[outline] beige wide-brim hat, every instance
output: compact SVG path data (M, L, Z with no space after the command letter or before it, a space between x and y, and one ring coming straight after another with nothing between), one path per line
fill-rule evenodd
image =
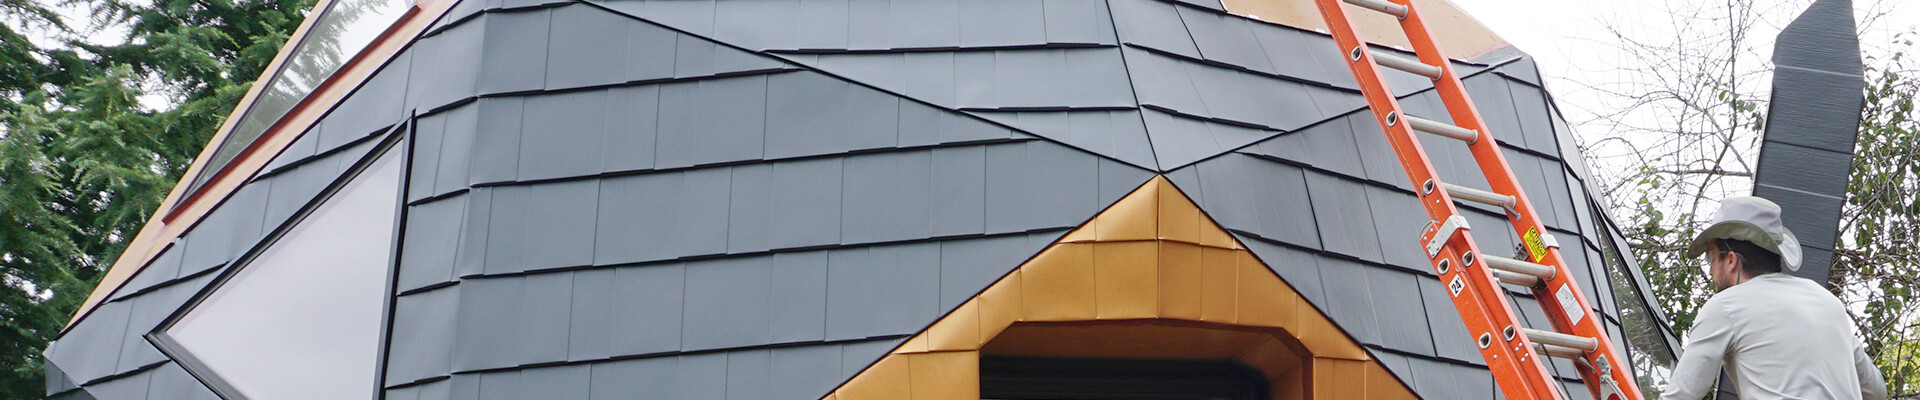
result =
M1709 240L1726 239L1746 241L1780 255L1783 266L1786 270L1795 271L1799 269L1802 257L1800 244L1794 235L1784 227L1781 218L1781 208L1775 203L1760 197L1746 196L1726 199L1722 204L1712 223L1693 239L1686 253L1686 257L1695 257L1706 251Z

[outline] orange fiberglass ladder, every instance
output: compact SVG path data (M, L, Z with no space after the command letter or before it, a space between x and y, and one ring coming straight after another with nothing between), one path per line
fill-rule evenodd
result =
M1376 118L1386 134L1431 221L1421 234L1422 245L1506 399L1567 399L1542 356L1572 359L1594 398L1608 400L1642 400L1624 358L1609 339L1563 261L1554 238L1547 233L1448 60L1440 50L1411 0L1315 0ZM1522 232L1522 260L1483 254L1469 234L1470 226L1452 202L1456 200L1478 202L1504 208L1515 232ZM1415 135L1416 130L1466 142L1490 187L1488 191L1441 182ZM1376 65L1431 78L1454 124L1404 114ZM1397 17L1418 59L1369 49L1357 36L1341 2ZM1514 307L1509 304L1501 282L1529 287L1552 321L1551 330L1522 327Z

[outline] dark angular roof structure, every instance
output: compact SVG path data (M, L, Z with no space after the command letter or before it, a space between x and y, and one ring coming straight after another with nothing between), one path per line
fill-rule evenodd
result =
M388 399L817 399L835 392L864 371L888 371L876 364L1056 245L1131 194L1162 184L1197 208L1199 220L1223 233L1210 246L1246 252L1263 267L1336 328L1322 337L1287 339L1295 351L1316 351L1315 339L1354 343L1385 375L1423 399L1491 398L1494 382L1416 244L1424 216L1328 37L1235 14L1214 0L694 0L576 1L460 0L415 5L430 21L341 99L311 125L301 125L230 193L185 193L219 202L173 237L158 235L149 254L114 266L117 274L46 353L50 396L59 399L259 398L261 383L235 378L250 363L299 370L295 357L220 362L219 349L184 333L187 326L228 327L242 343L252 321L215 319L221 298L262 299L267 316L302 319L271 301L310 306L337 291L240 290L272 281L276 249L327 245L302 230L332 216L327 207L398 162L397 227L360 231L392 239L393 256L379 310L377 360L367 395ZM1643 376L1664 376L1677 346L1633 261L1590 191L1585 163L1527 56L1510 49L1455 62L1480 108L1598 309ZM1430 143L1430 159L1472 187L1480 175L1463 147ZM1416 111L1441 107L1424 77L1393 74L1402 104ZM1466 207L1476 228L1508 230L1496 208ZM1586 396L1571 364L1555 361L1570 395ZM1488 249L1512 248L1513 233L1490 232ZM1303 398L1341 398L1322 382ZM1519 301L1529 320L1546 318L1532 301Z

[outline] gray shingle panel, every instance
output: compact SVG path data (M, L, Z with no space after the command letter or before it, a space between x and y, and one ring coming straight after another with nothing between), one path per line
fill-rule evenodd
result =
M772 256L751 256L688 263L686 274L686 295L682 338L687 349L702 349L736 347L764 344L770 341L772 273Z
M61 370L57 363L51 362L43 358L44 374L46 394L51 395L78 389L78 385L68 378L64 371Z
M1576 232L1580 231L1580 223L1575 204L1585 204L1584 191L1573 191L1572 186L1578 185L1578 182L1569 182L1565 177L1563 165L1559 162L1543 158L1540 162L1543 173L1549 189L1547 193L1553 202L1549 205L1553 208L1553 219L1546 222L1551 227Z
M1435 350L1436 356L1460 361L1476 363L1485 363L1473 341L1473 337L1468 331L1448 296L1444 284L1435 278L1420 277L1416 284L1423 300Z
M537 185L530 188L529 207L521 212L526 214L524 235L522 239L526 260L525 268L564 267L592 265L594 249L599 182L590 179Z
M783 397L814 399L823 397L840 384L846 377L838 367L842 364L842 349L840 345L815 345L811 346L787 347L772 349L770 357L771 373L766 380L769 387L780 388Z
M477 93L480 70L482 66L481 58L486 26L484 18L457 25L415 42L409 52L414 53L408 82L407 109L432 110ZM479 1L461 1L459 7Z
M1813 148L1840 153L1852 153L1855 135L1851 135L1851 129L1843 128L1851 125L1846 118L1859 114L1852 111L1854 98L1864 102L1862 91L1858 90L1864 81L1857 70L1818 70L1819 66L1803 63L1801 68L1779 68L1775 74L1775 95L1771 98L1772 104L1795 105L1788 107L1770 108L1768 118L1770 125L1766 133L1766 141ZM1844 57L1846 53L1836 56L1826 56L1829 60ZM1798 84L1784 84L1788 82L1803 82ZM1857 63L1851 68L1859 68Z
M318 149L325 150L384 131L385 127L396 123L407 117L405 110L411 56L412 52L401 52L369 78L358 89L343 100L320 122L322 135L317 143Z
M680 188L671 195L679 204L673 208L675 221L673 225L676 229L663 234L678 236L678 240L672 242L672 249L681 253L676 255L719 254L727 250L728 204L731 174L731 168L711 168L686 171ZM640 226L644 230L658 230L662 227Z
M1003 236L941 242L939 266L939 297L938 310L950 310L970 299L1008 273L1040 249L1029 248L1025 236Z
M487 14L483 39L479 78L479 91L483 93L498 93L543 89L545 79L550 16L550 9L535 9L520 12Z
M1152 145L1149 141L1144 123L1138 111L1130 110L1097 111L1037 112L978 112L974 113L1062 143L1079 149L1114 158L1144 168L1156 168Z
M176 363L168 362L151 372L152 377L147 388L147 399L203 400L216 400L220 398Z
M615 289L612 314L608 316L583 316L579 318L610 318L612 355L648 354L681 349L682 316L685 288L685 265L677 264L619 268L614 273Z
M960 43L959 1L900 1L890 3L888 23L887 31L892 34L888 47L896 49L953 47Z
M1274 69L1255 36L1250 22L1243 18L1195 8L1179 7L1179 14L1199 51L1200 55L1209 60L1213 60L1257 71L1272 73Z
M674 50L674 78L685 78L707 76L713 75L722 71L716 66L717 54L728 49L723 49L717 44L703 40L699 38L685 35L677 35ZM707 8L712 8L712 2L698 1L690 2L671 2L680 4L693 3L705 3ZM670 2L656 2L656 4L667 4Z
M1196 115L1211 115L1202 97L1185 67L1178 59L1131 47L1122 49L1124 58L1139 104L1155 106Z
M679 356L673 386L676 390L669 391L672 400L708 400L725 398L728 353L708 353L696 355Z
M451 281L455 278L453 271L454 259L460 244L466 211L467 200L465 194L408 207L404 231L404 246L399 263L397 289L402 292L434 284Z
M148 390L152 375L151 371L125 376L117 377L113 379L88 385L84 388L90 395L98 399L108 400L129 399L143 399L148 398Z
M902 55L902 71L916 74L910 79L903 79L896 91L925 102L944 107L953 107L957 104L958 88L955 70L956 66L954 53L908 53Z
M454 375L449 381L449 398L455 400L479 400L480 396L480 377L476 374L462 374L460 375Z
M1382 253L1387 263L1423 273L1431 273L1431 263L1416 237L1430 220L1416 197L1409 193L1373 186L1367 186L1367 199Z
M185 247L179 244L173 244L156 254L149 263L134 274L116 294L116 298L123 298L134 293L138 293L161 283L170 281L177 277L181 262L181 250Z
M770 222L772 247L776 249L820 245L840 242L840 214L841 205L842 159L826 158L774 163L773 196L783 200L776 203Z
M1515 111L1513 96L1509 89L1509 83L1505 78L1492 74L1485 74L1462 80L1468 95L1473 101L1476 109L1494 137L1501 142L1525 148L1531 148L1528 144L1528 137Z
M759 159L763 157L765 104L767 99L767 76L750 76L665 84L661 86L656 160L658 169Z
M627 60L628 36L619 34L627 29L627 25L644 24L595 7L579 6L559 7L552 11L552 20L545 57L546 89L556 89L591 86L625 81L626 68L607 68ZM653 54L663 54L658 49Z
M827 49L845 49L849 47L849 0L802 0L796 16L798 20L810 22L797 26L796 37L802 48Z
M931 154L932 209L931 234L938 236L985 233L986 159L986 146L966 146L932 149Z
M1142 110L1148 135L1151 141L1158 163L1163 170L1175 169L1222 153L1237 147L1282 133L1278 131L1270 131L1204 121L1148 109Z
M510 344L503 344L504 348L518 348L522 364L566 360L568 353L570 309L573 281L571 272L528 275L523 295L521 309L525 314L518 328L521 332L519 340Z
M1515 257L1517 253L1518 235L1504 214L1497 214L1461 208L1461 213L1468 221L1471 226L1474 240L1482 252L1499 256Z
M936 309L939 295L939 243L918 243L914 244L831 250L829 256L826 335L828 340L858 339L876 336L912 333L918 330L940 311Z
M481 332L456 331L456 321L462 301L460 295L462 287L455 286L396 297L389 340L389 352L386 358L385 384L396 385L445 375L451 372L451 361L455 344L463 337ZM505 327L490 327L485 329L505 329Z
M607 140L606 125L609 104L606 90L588 90L528 97L525 103L519 150L519 178L525 180L559 178L588 175L600 172L602 147Z
M115 372L124 372L169 359L142 337L146 334L152 332L159 323L178 309L190 298L213 280L213 275L209 274L187 281L178 283L128 299L133 303L128 319Z
M1023 144L1001 144L986 146L985 203L985 233L999 233L1017 231L1031 220L1026 219L1028 207L1032 207L1025 197L1033 195L1023 183L1027 178L1024 174L1028 172L1025 167L1028 147Z
M409 187L409 191L425 195L439 195L468 187L474 141L479 128L479 107L472 104L467 104L427 118L444 119L443 131L439 133L437 157L434 158L435 167L431 168L434 173L431 185ZM427 129L426 118L422 118L418 129ZM416 168L420 168L419 163L423 160L415 160Z
M983 1L958 1L960 44L967 47L1008 46L1029 45L1046 43L1043 5L1039 2L1011 0L987 0Z
M478 119L472 134L470 160L484 160L484 162L469 162L469 173L470 183L484 183L517 180L518 157L521 135L524 98L518 97L484 98L476 103ZM456 136L449 128L448 140Z
M236 213L231 209L224 207L218 207L211 211L183 235L186 241L182 256L181 276L200 272L222 264L230 260L233 250Z
M771 398L775 390L787 390L771 385L768 381L772 374L771 355L769 350L756 350L736 351L727 353L726 384L726 399L757 400Z
M777 0L760 2L742 2L720 1L715 4L715 29L713 37L719 40L754 50L793 48L797 26L803 22L792 17L799 7L801 0Z
M773 286L770 293L771 343L789 343L824 340L827 297L828 256L826 252L815 251L811 252L783 253L775 254L771 261Z
M1336 257L1321 256L1317 261L1320 271L1320 283L1327 299L1319 308L1342 329L1359 342L1365 344L1381 344L1384 326L1376 320L1375 310L1376 306L1369 289L1376 283L1369 281L1369 269L1376 268L1356 262Z
M679 192L684 174L677 172L660 173L601 179L599 208L597 214L594 257L596 265L608 265L631 262L674 258L676 254L673 245L678 243L677 237L670 234L676 226L679 197L671 195Z
M1384 261L1381 249L1380 235L1375 232L1374 216L1368 205L1366 189L1362 184L1333 176L1314 172L1307 172L1305 178L1309 192L1314 218L1321 236L1321 247L1326 250L1377 262Z
M1756 184L1755 194L1764 197L1783 188L1829 196L1845 193L1849 181L1847 174L1850 169L1849 159L1838 153L1830 151L1784 143L1762 143L1762 151L1767 155L1768 161L1757 166L1757 175L1767 177L1768 181ZM1796 219L1814 221L1825 220L1812 213L1814 209L1809 209L1809 214L1787 214L1789 222ZM1802 236L1800 240L1804 243L1814 244L1829 247L1832 241L1821 237ZM1789 205L1779 199L1768 198L1780 203L1784 207ZM1811 230L1806 234L1794 229L1795 235L1813 234ZM1764 191L1757 188L1762 186L1772 187ZM1823 232L1822 236L1831 236L1832 232ZM1834 231L1829 228L1818 231Z
M1377 267L1368 269L1366 273L1366 283L1371 295L1383 345L1394 349L1422 355L1432 356L1435 350L1431 330L1426 318L1427 309L1416 285L1426 281L1406 272Z
M651 23L632 21L624 25L625 47L617 52L624 55L621 79L631 81L669 78L675 76L675 58L670 56L676 49L681 34Z
M1485 369L1417 358L1409 359L1410 366L1413 372L1411 378L1415 383L1417 393L1426 398L1492 398L1496 395L1492 379Z
M493 188L475 188L465 196L467 203L458 247L454 259L454 273L456 277L465 277L484 273L487 247L487 233L491 225Z
M462 282L453 340L452 365L454 371L466 371L514 366L520 364L519 349L520 331L526 278L519 276L505 278L469 279Z
M1845 193L1841 192L1820 192L1804 187L1786 187L1763 183L1755 185L1753 194L1773 201L1781 206L1785 227L1796 235L1796 239L1809 249L1831 249L1838 238L1836 229L1822 224L1833 222L1820 214L1825 210L1836 210L1844 204L1844 199L1825 195L1823 193ZM1825 160L1809 157L1804 158L1799 165L1806 169L1816 169L1805 167L1836 160L1841 161L1840 157L1827 156ZM1780 161L1778 169L1770 168L1764 171L1782 175L1793 165ZM1791 153L1777 151L1769 156L1784 158ZM1787 179L1781 179L1774 182L1794 182ZM1845 183L1847 178L1839 177L1840 182ZM1783 150L1789 146L1775 146ZM1847 171L1843 168L1829 171Z
M1542 164L1550 165L1552 169L1557 169L1557 163L1529 154L1503 148L1505 158L1516 179L1521 185L1529 200L1535 203L1533 208L1541 223L1553 227L1565 227L1560 221L1559 211L1564 208L1571 209L1565 205L1565 190L1550 186ZM1484 190L1488 186L1477 186Z
M1155 175L1153 171L1118 161L1103 158L1098 161L1099 176L1098 201L1102 206L1109 205L1138 188Z
M1193 167L1198 173L1191 180L1178 174L1170 175L1183 192L1194 199L1207 214L1227 228L1252 232L1262 237L1307 247L1320 247L1320 234L1314 227L1315 212L1312 207L1306 179L1298 167L1258 160L1248 156L1235 154L1222 157Z
M842 241L848 243L866 243L930 236L931 200L931 153L926 150L851 156L844 160L845 176L843 180Z
M106 302L98 306L84 319L69 329L45 354L48 360L59 365L72 381L83 384L114 373L126 334L130 314L133 309L131 302Z
M850 1L848 5L848 49L886 49L890 44L889 8L890 2L866 0L867 1Z
M1099 44L1117 44L1111 18L1106 1L1097 0L1042 0L1046 39L1048 43Z
M1508 87L1520 126L1519 135L1524 136L1527 148L1547 154L1556 154L1562 159L1571 158L1581 158L1579 152L1561 153L1562 149L1549 117L1552 113L1544 91L1538 87L1511 83Z
M1112 12L1112 18L1117 30L1121 42L1135 44L1163 51L1199 58L1199 51L1176 10L1176 6L1164 2L1152 0L1117 0L1108 2ZM1129 52L1128 57L1132 58L1134 53Z
M1319 257L1311 253L1281 246L1268 241L1237 233L1233 235L1250 250L1260 261L1273 271L1312 304L1323 306L1326 302L1325 289L1321 283L1321 270L1319 264Z
M772 174L773 168L771 164L751 164L732 167L727 211L726 252L735 254L768 250L770 233L769 226L774 199L771 192L773 187Z
M612 356L612 332L613 316L617 307L626 306L616 302L618 291L625 289L615 287L616 269L593 269L576 271L572 275L572 290L567 360L578 361L600 359Z
M587 365L563 365L559 366L526 369L522 371L519 395L514 398L525 399L547 398L552 399L588 399L590 390L591 367Z
M478 389L478 400L512 400L521 398L523 374L521 370L507 370L481 373L476 374L479 380Z
M526 236L529 231L529 218L527 214L531 207L531 198L534 188L527 186L502 186L491 188L490 212L488 218L488 228L485 235L484 260L484 272L490 274L510 273L524 271L530 260L527 253L533 245Z
M662 357L625 360L591 364L589 398L598 400L605 399L631 399L637 394L647 393L662 397L666 395L661 389L673 387L678 360L674 357Z
M1277 74L1326 84L1337 87L1353 88L1357 87L1341 53L1329 37L1288 28L1262 24L1252 24L1252 30L1265 55Z
M910 129L925 129L919 125L894 123L899 116L908 113L935 113L939 111L915 104L901 104L896 97L825 76L811 72L773 75L768 78L766 120L766 157L781 158L841 153L851 150L886 148L896 146L898 135Z
M1017 186L998 186L991 175L988 182L988 195L1018 192L1000 192L996 187L1029 193L1028 203L1013 215L1023 215L1025 229L1077 226L1105 207L1098 197L1098 158L1054 143L1039 141L1023 142L1025 149L1024 171L1017 175ZM993 210L989 209L989 230L993 229ZM996 161L989 149L989 163Z
M453 392L453 380L441 380L421 385L416 387L419 396L419 400L452 400Z
M648 169L653 167L657 134L659 87L652 85L643 86L623 87L608 89L607 99L609 107L606 117L606 141L602 144L599 171L623 171Z
M405 201L410 203L439 194L434 188L440 164L439 159L444 146L442 142L446 131L446 118L441 113L427 117L415 119L413 132L410 137L411 142L402 148L411 152L406 182L407 196Z
M1402 165L1391 149L1391 145L1371 111L1355 112L1344 117L1359 150L1359 160L1368 179L1397 186L1403 188L1411 188Z
M905 339L894 339L892 340L879 340L849 343L841 345L842 353L842 376L851 377L873 364L877 360L902 343Z

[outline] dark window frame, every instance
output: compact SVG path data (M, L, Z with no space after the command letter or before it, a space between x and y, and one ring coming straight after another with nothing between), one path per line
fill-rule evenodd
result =
M226 265L209 284L202 288L142 337L219 397L230 400L246 400L250 399L179 342L165 333L244 269L252 266L253 261L274 245L383 157L400 150L403 154L393 154L401 164L398 197L395 202L396 217L389 254L382 311L379 346L369 351L377 351L373 391L368 397L376 399L383 395L385 362L391 335L392 316L395 303L393 298L396 281L401 231L405 220L405 209L412 155L410 148L413 124L411 117L386 129L377 140L375 146L332 181L317 195L302 205L294 215L273 228L269 234Z
M1257 370L1228 361L1039 358L983 355L980 362L981 399L1109 400L1247 400L1268 399L1270 384Z

